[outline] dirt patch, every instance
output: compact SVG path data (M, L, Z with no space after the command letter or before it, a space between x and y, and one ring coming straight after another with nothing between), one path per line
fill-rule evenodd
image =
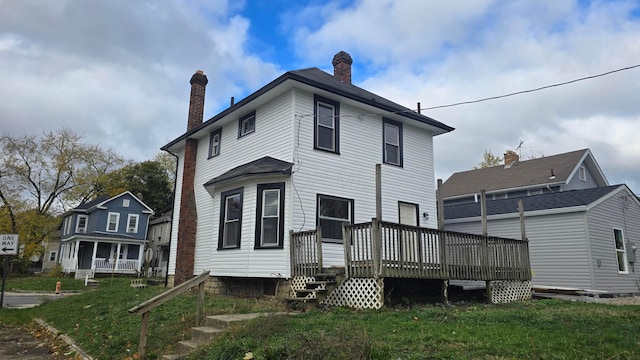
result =
M614 298L604 299L602 301L608 304L617 305L640 305L640 297L638 296L628 296L624 297L618 297Z

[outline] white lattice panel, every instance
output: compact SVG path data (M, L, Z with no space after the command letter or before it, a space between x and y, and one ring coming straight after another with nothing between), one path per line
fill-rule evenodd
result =
M345 306L360 309L380 309L383 305L383 281L370 278L349 278L344 283L339 286L324 299L321 303L330 306Z
M306 285L308 281L309 282L315 281L315 277L301 276L297 276L293 278L292 278L291 282L290 291L290 297L296 297L296 291L298 290L302 290L306 289ZM306 297L307 298L315 298L317 294L313 293L309 293Z
M492 303L498 304L499 303L508 303L516 301L531 300L531 281L491 281L491 288L492 296L491 294Z

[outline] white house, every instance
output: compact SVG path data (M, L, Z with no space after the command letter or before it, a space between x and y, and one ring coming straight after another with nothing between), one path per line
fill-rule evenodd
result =
M202 122L204 95L207 78L200 70L193 75L187 132L161 148L178 157L177 187L171 237L169 276L179 283L207 269L212 276L229 279L251 279L266 292L273 280L291 277L289 231L310 230L321 224L324 261L325 266L344 265L341 224L369 221L376 215L375 164L382 164L382 220L434 228L436 224L436 204L434 184L433 137L452 131L452 127L351 84L351 56L341 51L333 59L334 76L314 67L288 72L206 121Z

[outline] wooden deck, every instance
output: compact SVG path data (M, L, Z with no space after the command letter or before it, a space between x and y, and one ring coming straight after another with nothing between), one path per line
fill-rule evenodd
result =
M374 220L370 222L343 226L343 238L346 276L359 278L410 278L452 280L512 280L525 281L531 279L528 245L527 241L462 233L410 226ZM320 229L296 233L291 232L291 243L292 275L297 276L313 276L322 269L322 250Z

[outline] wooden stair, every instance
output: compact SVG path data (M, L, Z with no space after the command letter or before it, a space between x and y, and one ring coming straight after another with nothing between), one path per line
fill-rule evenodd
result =
M240 314L224 315L206 316L204 326L194 327L191 330L191 340L179 341L176 354L163 355L162 359L169 360L179 359L184 356L195 351L199 348L209 344L219 337L230 327L239 323L257 318L263 316L282 315L286 315L291 313L253 313L249 314Z
M345 269L341 267L333 267L331 268L326 268L320 273L318 273L314 276L315 280L313 281L306 282L304 289L298 290L294 290L295 296L286 298L287 306L288 309L302 310L306 310L310 308L315 308L334 290L344 282Z

